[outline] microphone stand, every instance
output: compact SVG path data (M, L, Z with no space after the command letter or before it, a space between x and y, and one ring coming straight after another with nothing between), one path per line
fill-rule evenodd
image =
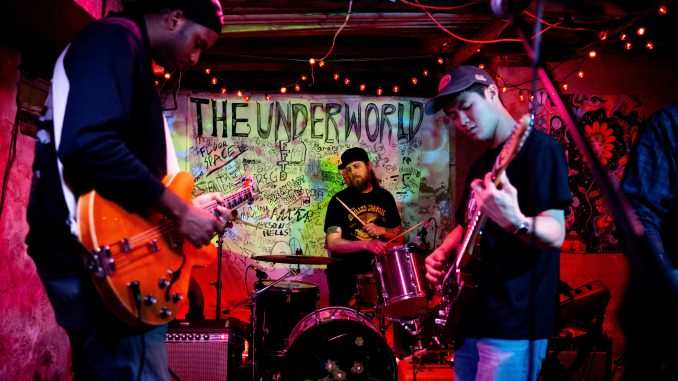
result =
M635 282L640 284L643 290L651 290L662 293L662 297L666 299L666 305L661 312L669 315L668 321L675 321L678 316L674 307L678 302L678 279L674 278L668 264L662 255L662 251L657 242L651 239L645 234L644 228L622 191L617 192L611 182L589 143L585 140L582 127L575 124L573 114L566 106L549 70L540 60L539 47L533 49L530 43L529 25L518 11L511 11L509 15L529 57L532 58L534 75L540 79L548 94L563 120L569 135L586 160L584 160L596 181L604 198L607 202L615 223L621 234L623 245L631 266L629 272L629 287ZM672 340L676 340L676 327L664 326L663 329L673 336ZM627 335L640 327L626 327ZM538 0L537 7L543 7L543 0ZM535 22L540 23L540 14ZM626 312L629 316L633 312Z
M648 239L638 218L622 192L617 192L608 177L590 145L586 140L582 131L582 127L575 124L572 111L565 106L558 88L553 80L552 75L537 55L530 44L529 24L524 20L520 12L510 12L509 16L520 38L529 57L533 60L536 72L567 128L568 133L584 157L586 162L611 210L615 222L620 232L633 268L638 269L644 281L668 291L672 301L667 303L678 303L678 281L674 278L661 257L657 243Z
M215 282L209 284L215 286L216 290L216 308L215 312L216 314L215 319L219 321L221 314L221 304L222 282L222 269L223 247L223 243L224 241L223 236L225 233L225 229L224 232L218 235L217 244L217 277ZM233 227L230 221L226 223L226 229Z
M300 274L297 270L290 268L287 273L280 278L273 281L265 287L263 281L265 279L266 273L255 268L256 276L258 280L255 285L255 291L251 293L248 297L233 305L229 308L223 310L223 313L228 313L232 310L248 302L255 301L250 303L251 315L250 325L252 330L252 335L250 343L251 355L250 362L252 366L252 380L256 380L256 367L255 356L257 332L257 308L255 299L262 293L284 280L292 276ZM217 310L217 314L219 314L220 310Z

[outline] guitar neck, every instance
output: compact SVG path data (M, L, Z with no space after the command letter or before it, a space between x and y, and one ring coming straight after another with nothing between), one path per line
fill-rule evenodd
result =
M254 195L251 187L247 187L239 190L223 198L223 205L230 209L235 209L252 199ZM202 208L210 212L214 211L221 202L214 200L203 205Z

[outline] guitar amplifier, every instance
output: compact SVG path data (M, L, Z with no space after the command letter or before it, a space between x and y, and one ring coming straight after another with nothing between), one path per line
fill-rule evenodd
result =
M609 289L602 281L596 280L574 289L569 290L560 294L560 321L561 325L565 325L575 323L585 323L594 320L601 320L604 314L611 295ZM602 321L597 322L602 324Z
M169 325L165 340L168 351L170 374L174 379L184 381L222 381L238 379L238 371L242 361L242 353L244 349L245 324L235 319L226 320L188 320L174 321Z
M548 352L543 364L539 381L605 381L611 379L612 361L612 340L606 336L585 334L578 337L553 337L549 339Z

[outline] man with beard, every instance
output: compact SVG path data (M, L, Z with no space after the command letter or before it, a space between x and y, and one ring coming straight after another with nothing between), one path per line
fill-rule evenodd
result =
M345 170L351 182L350 186L337 193L329 202L325 222L326 241L330 256L341 260L328 265L326 272L329 291L329 305L334 306L348 306L354 293L358 275L372 272L371 262L375 255L383 253L387 248L387 242L403 232L402 222L394 198L388 191L381 187L373 171L367 152L363 148L354 147L345 151L341 156L340 170ZM404 242L402 238L395 241L399 244Z

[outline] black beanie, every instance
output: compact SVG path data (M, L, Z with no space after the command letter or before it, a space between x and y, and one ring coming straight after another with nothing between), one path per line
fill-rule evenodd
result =
M218 0L169 0L168 3L169 8L181 10L186 18L213 30L220 35L223 21L222 18L223 16L221 6Z

